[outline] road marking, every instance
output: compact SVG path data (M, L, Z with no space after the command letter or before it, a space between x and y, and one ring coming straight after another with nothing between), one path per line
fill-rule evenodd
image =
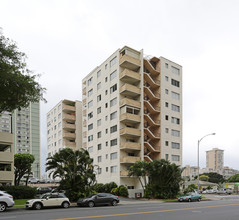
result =
M16 216L10 216L8 217L4 217L0 219L16 219Z
M170 209L166 210L150 211L145 212L127 213L114 214L106 215L91 216L73 217L69 218L65 218L53 219L56 220L66 220L83 219L98 218L109 217L118 216L135 215L142 214L159 213L167 212L182 211L187 210L202 209L218 207L236 206L239 206L239 204L228 204L226 205L217 205L213 206L195 207L188 208L176 209Z

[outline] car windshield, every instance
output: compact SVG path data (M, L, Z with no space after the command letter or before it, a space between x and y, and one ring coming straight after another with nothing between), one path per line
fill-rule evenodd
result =
M88 196L85 198L90 198L96 195L97 194L93 194Z

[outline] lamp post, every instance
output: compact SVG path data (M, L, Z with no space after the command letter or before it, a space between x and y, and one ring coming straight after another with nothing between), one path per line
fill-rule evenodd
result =
M198 193L199 191L199 149L200 143L202 140L203 139L208 136L217 134L215 133L211 133L209 134L208 134L204 136L200 139L198 141Z

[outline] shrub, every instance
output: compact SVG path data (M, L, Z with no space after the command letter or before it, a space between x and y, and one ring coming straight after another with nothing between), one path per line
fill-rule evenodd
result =
M107 183L104 185L105 193L110 193L112 189L116 188L117 187L118 187L116 183L114 182L109 182L111 183Z
M101 193L105 192L105 185L101 183L99 183L95 184L92 188L93 190L99 193Z
M128 195L128 190L125 186L121 185L118 190L118 192L119 196L128 197L129 193Z
M35 197L37 193L37 189L34 187L35 188L28 186L0 186L0 190L5 191L11 195L12 195L14 199L28 199L33 198Z
M113 188L110 193L114 195L118 195L118 187L114 188Z

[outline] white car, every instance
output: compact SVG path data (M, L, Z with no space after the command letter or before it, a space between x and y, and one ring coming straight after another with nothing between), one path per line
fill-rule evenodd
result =
M12 196L4 191L0 191L0 212L1 212L5 211L7 207L11 207L14 206L15 202L13 200L13 196Z
M40 180L36 178L30 178L28 181L28 183L34 184L39 183L40 183Z
M60 206L64 208L69 208L70 204L70 202L68 198L62 193L45 193L47 194L43 194L40 199L36 199L30 200L27 201L25 207L28 208L26 209L31 208L39 210L45 207L49 207Z

